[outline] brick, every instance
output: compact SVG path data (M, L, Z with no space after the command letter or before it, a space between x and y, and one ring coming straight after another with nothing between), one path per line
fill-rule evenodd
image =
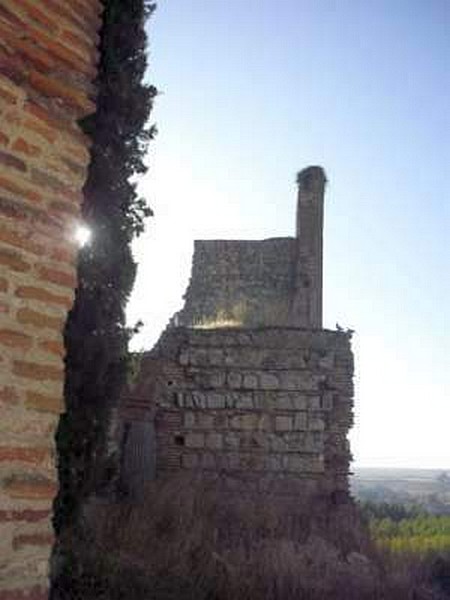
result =
M3 293L7 292L8 290L8 281L6 278L2 277L0 277L0 292Z
M67 41L71 46L75 52L83 57L83 59L95 59L97 53L92 43L92 37L80 34L68 29L64 29L60 37L63 41Z
M20 332L8 329L0 329L0 344L11 347L23 349L29 349L32 345L32 339L30 336Z
M15 522L35 523L40 521L47 520L51 514L51 510L38 510L27 509L23 510L0 510L0 523Z
M13 387L9 386L0 387L0 403L10 405L17 405L19 398L17 392Z
M42 412L46 412L54 414L59 414L63 412L64 406L63 397L53 397L42 394L37 392L31 391L27 391L25 404L27 408L33 409Z
M63 201L55 201L49 204L49 208L53 211L60 213L66 214L77 217L80 215L80 210L78 206L73 206L73 205Z
M31 41L25 37L20 38L20 45L18 42L16 29L11 25L4 22L0 22L0 34L4 40L15 46L16 51L28 66L34 66L37 68L48 72L55 68L55 61L43 50L42 50Z
M53 76L47 76L36 71L32 71L28 77L32 86L45 96L51 98L62 98L68 105L73 107L82 111L82 114L87 114L95 111L95 105L92 101L88 99L84 91L79 91L75 88L52 75Z
M40 301L41 302L52 305L52 304L62 306L68 309L70 309L73 303L72 295L68 296L61 295L51 292L44 288L33 286L19 286L15 293L17 297L22 298Z
M8 480L4 481L3 488L4 492L13 498L43 500L52 500L56 494L57 486L55 482L44 478L32 477L13 477Z
M17 104L18 99L15 95L1 87L0 88L0 99L9 104L13 105Z
M29 143L21 137L19 137L12 146L12 149L17 152L24 154L31 157L35 157L40 155L42 151L41 148Z
M24 123L25 127L45 139L48 143L54 144L58 137L58 132L43 124L34 119L26 119Z
M6 314L10 312L10 306L7 302L1 301L0 302L0 314Z
M3 165L7 167L12 168L21 172L27 172L27 166L22 160L11 154L0 150L0 165Z
M62 368L50 365L42 364L20 360L16 360L13 364L13 373L17 376L38 381L60 381L64 378L64 373Z
M42 201L42 196L39 192L25 188L20 184L12 180L4 174L0 174L0 188L15 195L15 196L24 197L34 202L38 202Z
M50 33L55 34L59 29L57 22L49 17L49 13L47 12L45 13L37 7L36 7L35 3L29 2L25 0L20 0L20 4L22 8L30 19L36 23L40 26L44 28Z
M46 328L55 329L61 332L64 320L62 317L55 317L27 308L22 308L17 311L17 321L23 324L32 325L39 328Z
M33 101L28 99L24 105L24 109L25 113L37 118L51 128L55 130L69 130L71 127L71 120L66 117L57 115L50 110L47 106L42 106Z
M53 534L49 533L34 533L30 534L19 534L13 538L12 545L14 550L18 550L25 546L50 546L54 543L54 538Z
M4 589L0 590L0 600L48 600L48 591L45 587L38 586L28 587L21 589Z
M48 9L53 13L58 16L58 20L61 21L60 17L65 20L69 23L81 28L85 25L84 21L70 5L66 5L62 4L59 0L40 0L41 5L45 6Z
M0 248L0 265L5 266L14 271L21 272L26 272L31 269L31 265L28 263L16 252Z
M8 136L2 132L0 130L0 145L5 146L7 146L8 145L10 140Z
M73 266L75 266L77 257L77 250L74 245L67 248L61 247L59 244L57 247L52 249L50 253L50 258L58 262L63 262Z
M14 461L36 465L40 465L49 461L51 456L49 448L39 447L29 448L31 447L22 447L0 446L0 463L9 462L16 462Z
M48 281L57 285L70 288L71 290L75 288L77 283L76 277L74 273L69 273L46 267L42 267L39 271L39 275L42 280Z
M52 340L46 340L39 343L39 347L45 351L49 353L57 356L63 358L65 354L65 349L63 343L58 341ZM1 332L0 334L0 342L1 340Z
M25 236L19 233L18 232L2 226L0 226L0 241L8 244L17 248L19 248L37 255L40 256L44 253L44 246L35 242L30 239L30 235Z
M56 177L36 168L32 168L31 173L32 181L40 186L51 190L57 193L64 193L67 188L66 184L61 181Z

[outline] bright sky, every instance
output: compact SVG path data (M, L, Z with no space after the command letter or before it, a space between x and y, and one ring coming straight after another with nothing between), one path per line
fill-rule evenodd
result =
M149 27L151 49L149 80L162 90L152 116L160 132L149 153L150 170L141 186L156 214L135 248L140 270L129 310L130 323L141 318L145 324L134 348L151 348L172 314L180 308L189 273L194 239L224 238L257 239L294 234L297 171L311 164L321 164L327 172L324 284L324 321L332 329L336 323L353 329L356 364L355 425L350 439L356 466L381 466L450 468L450 215L449 190L450 140L450 2L444 0L161 0Z

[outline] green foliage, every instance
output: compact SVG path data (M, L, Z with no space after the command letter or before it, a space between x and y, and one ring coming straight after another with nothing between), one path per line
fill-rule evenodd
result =
M371 521L370 528L375 540L382 546L386 547L395 552L425 555L431 552L450 552L450 516L420 515L415 517L402 519L397 522L389 518L375 519Z
M365 502L360 505L361 511L369 525L372 538L380 547L388 549L398 554L413 554L421 556L425 556L431 553L445 553L450 552L450 516L444 515L431 515L418 506L406 506L399 504Z
M91 160L84 190L83 217L92 234L92 241L80 250L78 264L78 285L73 306L65 328L66 366L65 399L66 411L61 418L57 434L60 491L55 503L54 525L57 534L76 523L84 502L109 486L114 476L116 461L109 442L111 416L126 382L129 369L128 341L133 332L125 324L125 307L133 286L136 270L130 247L133 237L142 232L145 218L152 212L136 190L135 176L144 174L147 169L144 159L148 144L156 130L147 124L156 89L142 83L146 68L146 36L143 24L155 7L144 0L103 0L104 8L100 48L100 61L97 82L98 93L96 113L81 122L82 129L92 138Z

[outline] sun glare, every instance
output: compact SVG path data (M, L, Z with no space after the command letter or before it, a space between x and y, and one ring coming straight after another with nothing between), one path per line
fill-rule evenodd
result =
M83 225L78 225L75 231L74 237L80 248L84 246L89 242L92 236L92 232L87 226Z

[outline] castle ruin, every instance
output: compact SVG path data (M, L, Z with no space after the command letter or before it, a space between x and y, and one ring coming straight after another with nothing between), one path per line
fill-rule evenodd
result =
M350 456L347 434L352 423L353 361L348 332L322 330L322 254L323 210L326 179L322 168L314 166L299 172L296 237L251 241L195 241L192 273L182 310L176 314L152 351L144 355L139 380L128 392L121 411L122 478L132 496L138 496L146 481L183 472L202 475L217 480L225 489L252 494L271 493L294 499L326 499L335 504L348 501L348 476Z

